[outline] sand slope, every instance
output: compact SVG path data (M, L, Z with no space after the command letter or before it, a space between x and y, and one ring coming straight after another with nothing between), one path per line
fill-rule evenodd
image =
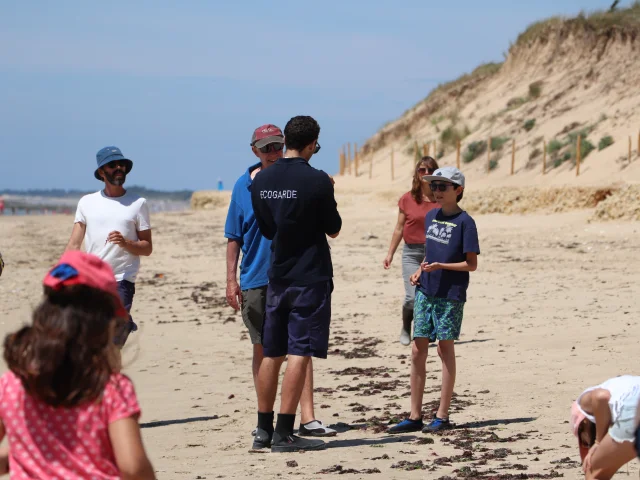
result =
M479 187L499 185L519 186L536 185L607 185L617 182L640 183L639 140L640 124L640 91L637 87L640 65L636 60L640 42L637 26L628 29L618 25L601 27L579 18L548 23L543 27L529 29L510 49L505 62L500 66L493 64L480 67L471 74L438 88L425 99L380 130L363 145L359 178L355 181L353 169L347 181L364 189L391 183L390 155L393 148L395 155L395 183L405 183L412 173L414 143L418 142L420 153L424 143L430 143L432 156L435 140L438 153L443 150L444 156L439 160L442 165L456 165L455 142L445 145L443 135L448 128L470 133L462 141L462 155L470 142L485 141L490 137L509 138L501 150L492 153L491 157L498 165L487 173L487 153L462 166L472 186ZM531 158L532 152L543 147L542 140L566 142L569 135L589 129L588 140L597 148L585 158L577 178L573 159L554 167L555 158L550 154L547 159L547 174L542 176L542 154ZM601 151L597 149L600 138L611 135L616 143ZM516 139L515 175L511 176L511 139ZM538 83L540 96L531 97L530 85ZM535 125L528 132L524 127L526 120L535 120ZM628 162L629 136L632 141L632 159ZM372 180L369 180L369 164L372 160ZM559 151L558 159L569 149ZM636 18L640 8L634 7Z

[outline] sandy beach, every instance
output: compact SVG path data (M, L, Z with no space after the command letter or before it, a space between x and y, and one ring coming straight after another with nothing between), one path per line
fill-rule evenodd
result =
M589 223L589 209L551 215L477 215L481 249L478 271L472 274L461 339L457 344L458 376L451 420L460 428L435 436L415 434L392 437L381 432L390 419L401 418L408 410L410 349L397 342L403 293L399 252L389 272L381 267L397 212L394 201L373 196L337 193L344 224L341 236L331 242L335 273L330 358L315 362L316 416L328 424L338 424L341 432L323 452L296 454L250 453L251 431L255 424L256 403L250 371L251 347L240 316L224 303L226 240L222 237L226 208L153 215L154 254L143 262L132 312L141 329L131 337L125 351L126 373L133 378L141 404L144 440L159 479L268 478L326 478L339 473L353 473L348 478L454 478L520 474L579 479L578 452L568 425L570 403L584 388L621 373L637 373L637 333L640 305L636 290L640 278L635 257L640 226L637 222ZM62 252L72 227L72 216L27 216L0 218L0 247L7 265L0 282L0 330L3 335L27 321L40 296L42 276ZM425 414L438 406L440 364L434 349L428 361ZM638 468L636 460L627 469L635 476Z

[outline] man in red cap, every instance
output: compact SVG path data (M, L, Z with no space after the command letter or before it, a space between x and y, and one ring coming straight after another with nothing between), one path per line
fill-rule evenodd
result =
M253 133L250 144L253 153L260 161L250 167L237 181L234 187L225 226L225 236L228 240L227 249L227 284L226 295L228 304L236 310L241 309L243 320L248 330L253 347L253 361L252 370L256 391L258 373L263 360L262 329L265 315L266 293L269 280L267 274L271 256L271 242L261 234L255 218L251 201L250 185L257 174L277 161L283 154L284 136L280 128L270 123L257 128ZM310 436L336 436L336 431L325 426L315 418L313 399L313 379L312 362L308 363L306 381L300 403L302 412L299 434ZM253 448L270 448L271 437L258 430L255 434ZM238 261L241 250L243 255L240 267L240 283L237 279Z
M152 239L148 205L145 199L126 191L124 185L127 175L133 167L133 162L122 154L119 148L110 145L97 152L97 168L94 172L94 177L104 183L104 189L82 197L78 203L74 226L66 250L79 250L84 242L86 251L97 256L108 264L113 270L123 304L130 312L135 292L135 282L140 266L140 256L149 256L152 252ZM115 341L120 347L124 346L130 332L137 330L137 326L129 314L129 322L117 333Z

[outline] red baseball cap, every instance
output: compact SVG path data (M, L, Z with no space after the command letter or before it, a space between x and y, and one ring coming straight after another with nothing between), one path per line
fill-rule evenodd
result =
M128 313L123 304L118 293L117 284L113 271L110 266L98 257L94 255L79 251L68 251L63 254L56 266L51 269L45 277L43 282L44 286L50 287L56 291L66 286L77 285L82 285L101 290L113 296L117 308L116 315L123 318L128 318Z
M257 128L253 133L251 141L251 145L257 147L255 148L260 148L272 143L284 143L284 136L280 128L272 124L267 124Z

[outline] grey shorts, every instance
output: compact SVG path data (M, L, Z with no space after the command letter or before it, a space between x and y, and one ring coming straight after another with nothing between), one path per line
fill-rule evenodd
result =
M267 286L255 288L242 291L242 306L241 311L243 320L248 330L252 344L262 344L262 333L265 315L266 296Z

